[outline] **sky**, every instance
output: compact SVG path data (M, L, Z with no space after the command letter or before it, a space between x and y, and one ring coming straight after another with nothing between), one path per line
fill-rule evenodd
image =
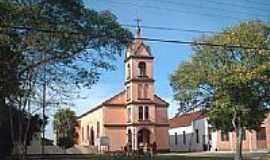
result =
M99 11L109 10L116 16L119 23L124 25L135 25L137 18L141 19L140 26L147 26L169 28L174 28L175 30L141 28L142 37L163 39L170 40L191 41L204 35L201 33L183 31L190 30L211 31L218 32L227 27L239 24L242 21L258 19L268 23L270 22L270 1L264 0L135 0L84 0L85 7ZM170 86L169 77L177 68L181 63L186 61L191 58L192 52L191 46L187 45L159 42L152 42L146 41L145 43L150 46L154 58L154 74L156 94L170 103L169 112L169 117L173 117L177 112L177 104L173 99L173 92ZM115 71L102 72L100 81L89 90L81 90L81 95L86 98L73 100L74 105L72 108L78 116L89 110L105 100L113 96L119 92L124 88L124 56L117 59L114 63L117 68ZM47 127L46 136L51 138L53 137L51 121ZM133 34L135 29L131 27L127 27Z

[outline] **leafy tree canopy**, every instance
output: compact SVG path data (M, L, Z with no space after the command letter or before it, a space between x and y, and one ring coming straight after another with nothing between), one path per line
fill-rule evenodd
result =
M265 116L265 112L270 104L270 57L269 50L264 48L270 48L270 26L261 22L255 21L248 21L234 27L228 28L222 32L211 36L203 37L196 41L217 44L223 44L224 47L202 46L193 46L193 54L190 60L181 64L175 72L171 76L171 85L175 94L175 99L179 101L180 105L180 111L187 111L197 107L204 108L215 128L227 131L233 130L236 126L249 129L257 129L260 125ZM233 45L243 47L225 47Z
M109 70L114 68L112 62L128 44L132 36L131 33L121 27L115 16L108 11L99 12L86 8L81 0L70 0L66 1L60 0L24 0L20 1L6 0L0 0L0 45L4 46L8 49L19 54L12 54L9 63L10 64L20 61L18 69L19 80L25 79L29 72L35 73L34 77L40 80L44 79L44 65L46 65L46 80L52 91L59 92L73 86L78 87L82 86L89 87L99 79L101 69Z

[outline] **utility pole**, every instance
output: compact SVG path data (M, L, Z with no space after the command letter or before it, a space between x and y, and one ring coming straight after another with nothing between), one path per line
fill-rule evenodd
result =
M43 123L42 128L43 126L42 131L42 154L44 154L45 146L44 148L45 142L45 121L46 123L45 116L46 101L46 81L44 81L43 86L43 96L42 109Z
M45 126L46 128L45 122L46 124L45 116L46 100L46 86L47 88L46 79L46 64L44 64L43 69L43 91L42 106L42 115L43 119L42 132L42 155L46 154L45 153ZM46 57L46 53L44 53L42 57L43 59L43 61Z

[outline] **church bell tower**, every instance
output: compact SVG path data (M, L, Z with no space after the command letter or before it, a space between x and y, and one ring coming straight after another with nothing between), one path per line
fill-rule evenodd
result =
M153 139L154 135L152 134L150 139L150 133L151 127L147 132L147 129L140 131L143 126L148 126L156 122L156 115L154 99L155 97L153 73L153 61L154 57L152 55L149 47L142 42L141 35L141 30L138 22L135 32L135 39L131 45L128 48L125 59L125 76L126 98L126 105L128 114L127 119L128 119L127 123L128 125L127 129L128 139L127 141L132 144L132 148L136 150L138 147L139 143L149 143L155 139Z

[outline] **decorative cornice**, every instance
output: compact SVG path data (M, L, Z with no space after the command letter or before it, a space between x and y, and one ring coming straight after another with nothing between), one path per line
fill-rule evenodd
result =
M121 127L136 126L150 126L165 127L169 127L169 124L167 123L160 123L146 122L143 122L139 123L133 123L117 124L104 124L104 127L116 127L121 128L119 127L123 128Z
M104 107L121 107L119 108L125 107L125 104L123 103L116 104L104 103Z
M124 84L126 85L127 84L131 82L150 82L154 83L156 81L154 79L150 78L134 78L126 80Z
M121 127L127 127L127 124L105 124L102 126L107 127L116 127L121 128L119 127L123 128Z
M138 56L132 55L128 57L124 60L125 64L128 60L133 59L139 59L152 60L155 58L151 56Z
M155 102L156 107L164 108L168 108L170 106L168 105L162 104L156 103Z
M152 101L130 101L126 103L126 105L135 104L140 104L138 105L143 104L141 105L146 104L150 104L148 105L152 104L150 105L156 105L156 103L155 102L151 100Z
M127 124L129 125L127 126L158 126L169 127L169 124L167 123L156 123L144 121L140 122Z
M169 106L164 104L160 104L152 101L151 102L147 101L149 102L141 101L142 102L138 101L131 101L126 103L112 104L108 103L104 103L104 107L114 107L125 108L128 106L126 105L135 104L152 104L156 106L157 107L164 108L168 108Z

